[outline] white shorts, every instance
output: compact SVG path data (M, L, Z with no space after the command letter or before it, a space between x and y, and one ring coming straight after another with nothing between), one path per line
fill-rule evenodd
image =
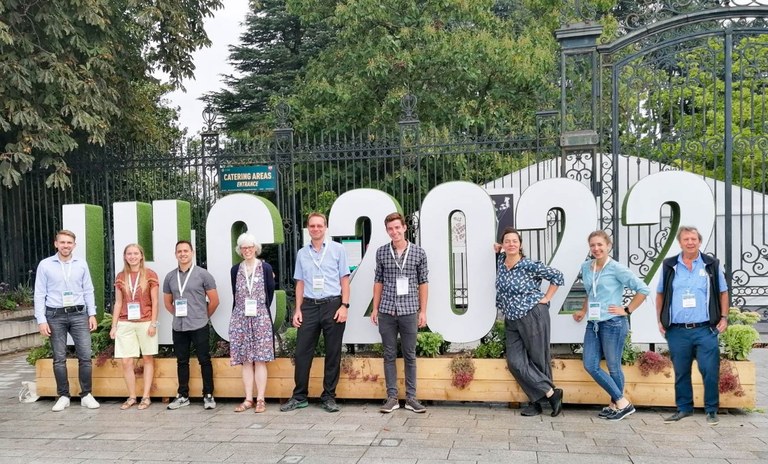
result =
M137 358L141 355L156 355L158 352L158 336L156 331L155 336L150 337L147 332L150 327L151 321L141 322L118 321L115 339L115 358Z

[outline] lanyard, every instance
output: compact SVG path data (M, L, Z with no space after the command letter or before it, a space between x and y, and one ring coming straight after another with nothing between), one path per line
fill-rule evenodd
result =
M400 271L400 274L402 274L404 269L407 258L410 248L410 243L408 243L405 251L403 255L402 265L399 264L396 257L393 246L390 243L390 251L394 261L396 265Z
M137 272L136 284L134 287L134 284L132 280L130 270L128 273L128 281L129 289L131 293L131 302L135 301L136 296L136 291L139 285L139 273ZM185 284L186 286L186 281Z
M192 264L185 278L183 285L182 285L180 277L180 273L178 269L177 270L177 280L179 288L179 297L183 299L183 293L186 287L188 281L191 275L194 268L194 264Z
M321 256L320 257L319 261L315 261L315 260L311 253L310 252L310 257L317 268L318 268L320 271L322 262L328 249L329 248L325 242L323 242L323 251ZM312 250L313 250L312 246L311 242L309 246L311 251Z
M243 269L246 281L246 285L249 296L252 296L252 292L253 286L255 280L256 268L256 263L255 263L249 278L248 270L248 266L243 261Z
M59 261L62 271L63 277L65 282L65 286L66 286L68 290L70 287L70 278L72 270L71 267L71 260L66 262L67 266L66 269L64 263L65 262Z
M602 274L612 258L608 257L601 270L599 273L596 271L597 265L597 260L595 260L592 269L594 275L592 283L592 292L594 297L597 297L597 287L599 279Z

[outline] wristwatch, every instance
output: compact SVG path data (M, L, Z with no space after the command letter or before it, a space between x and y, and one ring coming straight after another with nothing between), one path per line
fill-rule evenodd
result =
M631 312L628 306L624 306L624 310L627 315L631 315Z
M157 328L159 324L157 321L155 321L150 324L152 328Z
M349 303L342 302L341 305L347 308L348 310L350 306L350 304Z

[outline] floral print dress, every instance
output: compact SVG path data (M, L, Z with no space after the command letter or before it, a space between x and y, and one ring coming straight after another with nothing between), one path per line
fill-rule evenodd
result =
M249 296L245 274L246 270L245 263L241 263L236 277L235 300L230 322L229 333L231 365L240 365L247 362L265 362L274 360L274 338L271 318L266 303L266 295L263 269L261 260L257 260L254 272L252 291L250 298L257 299L257 316L245 316L245 301Z

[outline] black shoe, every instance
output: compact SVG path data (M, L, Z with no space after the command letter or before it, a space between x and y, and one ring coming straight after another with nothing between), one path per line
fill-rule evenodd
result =
M527 417L531 417L539 415L542 413L542 407L540 403L536 402L530 402L526 407L521 410L520 415Z
M556 417L561 413L562 409L562 402L564 394L563 390L559 388L555 388L552 396L547 399L552 409L551 417Z
M286 412L291 411L297 409L305 408L309 405L307 400L300 401L294 398L290 398L287 402L280 406L280 412Z
M340 408L336 402L334 398L328 398L330 399L323 400L321 406L326 412L336 412L340 411Z
M706 415L706 420L707 424L711 426L715 426L719 424L719 419L716 412L707 412Z
M636 412L636 410L630 402L626 407L619 409L615 410L612 414L606 417L607 420L612 421L619 421L628 416Z
M677 411L677 412L670 416L664 419L664 423L672 423L693 415L693 411Z
M607 407L603 407L601 411L598 415L599 418L604 419L605 419L616 412L614 411L617 411L609 406L605 406Z

